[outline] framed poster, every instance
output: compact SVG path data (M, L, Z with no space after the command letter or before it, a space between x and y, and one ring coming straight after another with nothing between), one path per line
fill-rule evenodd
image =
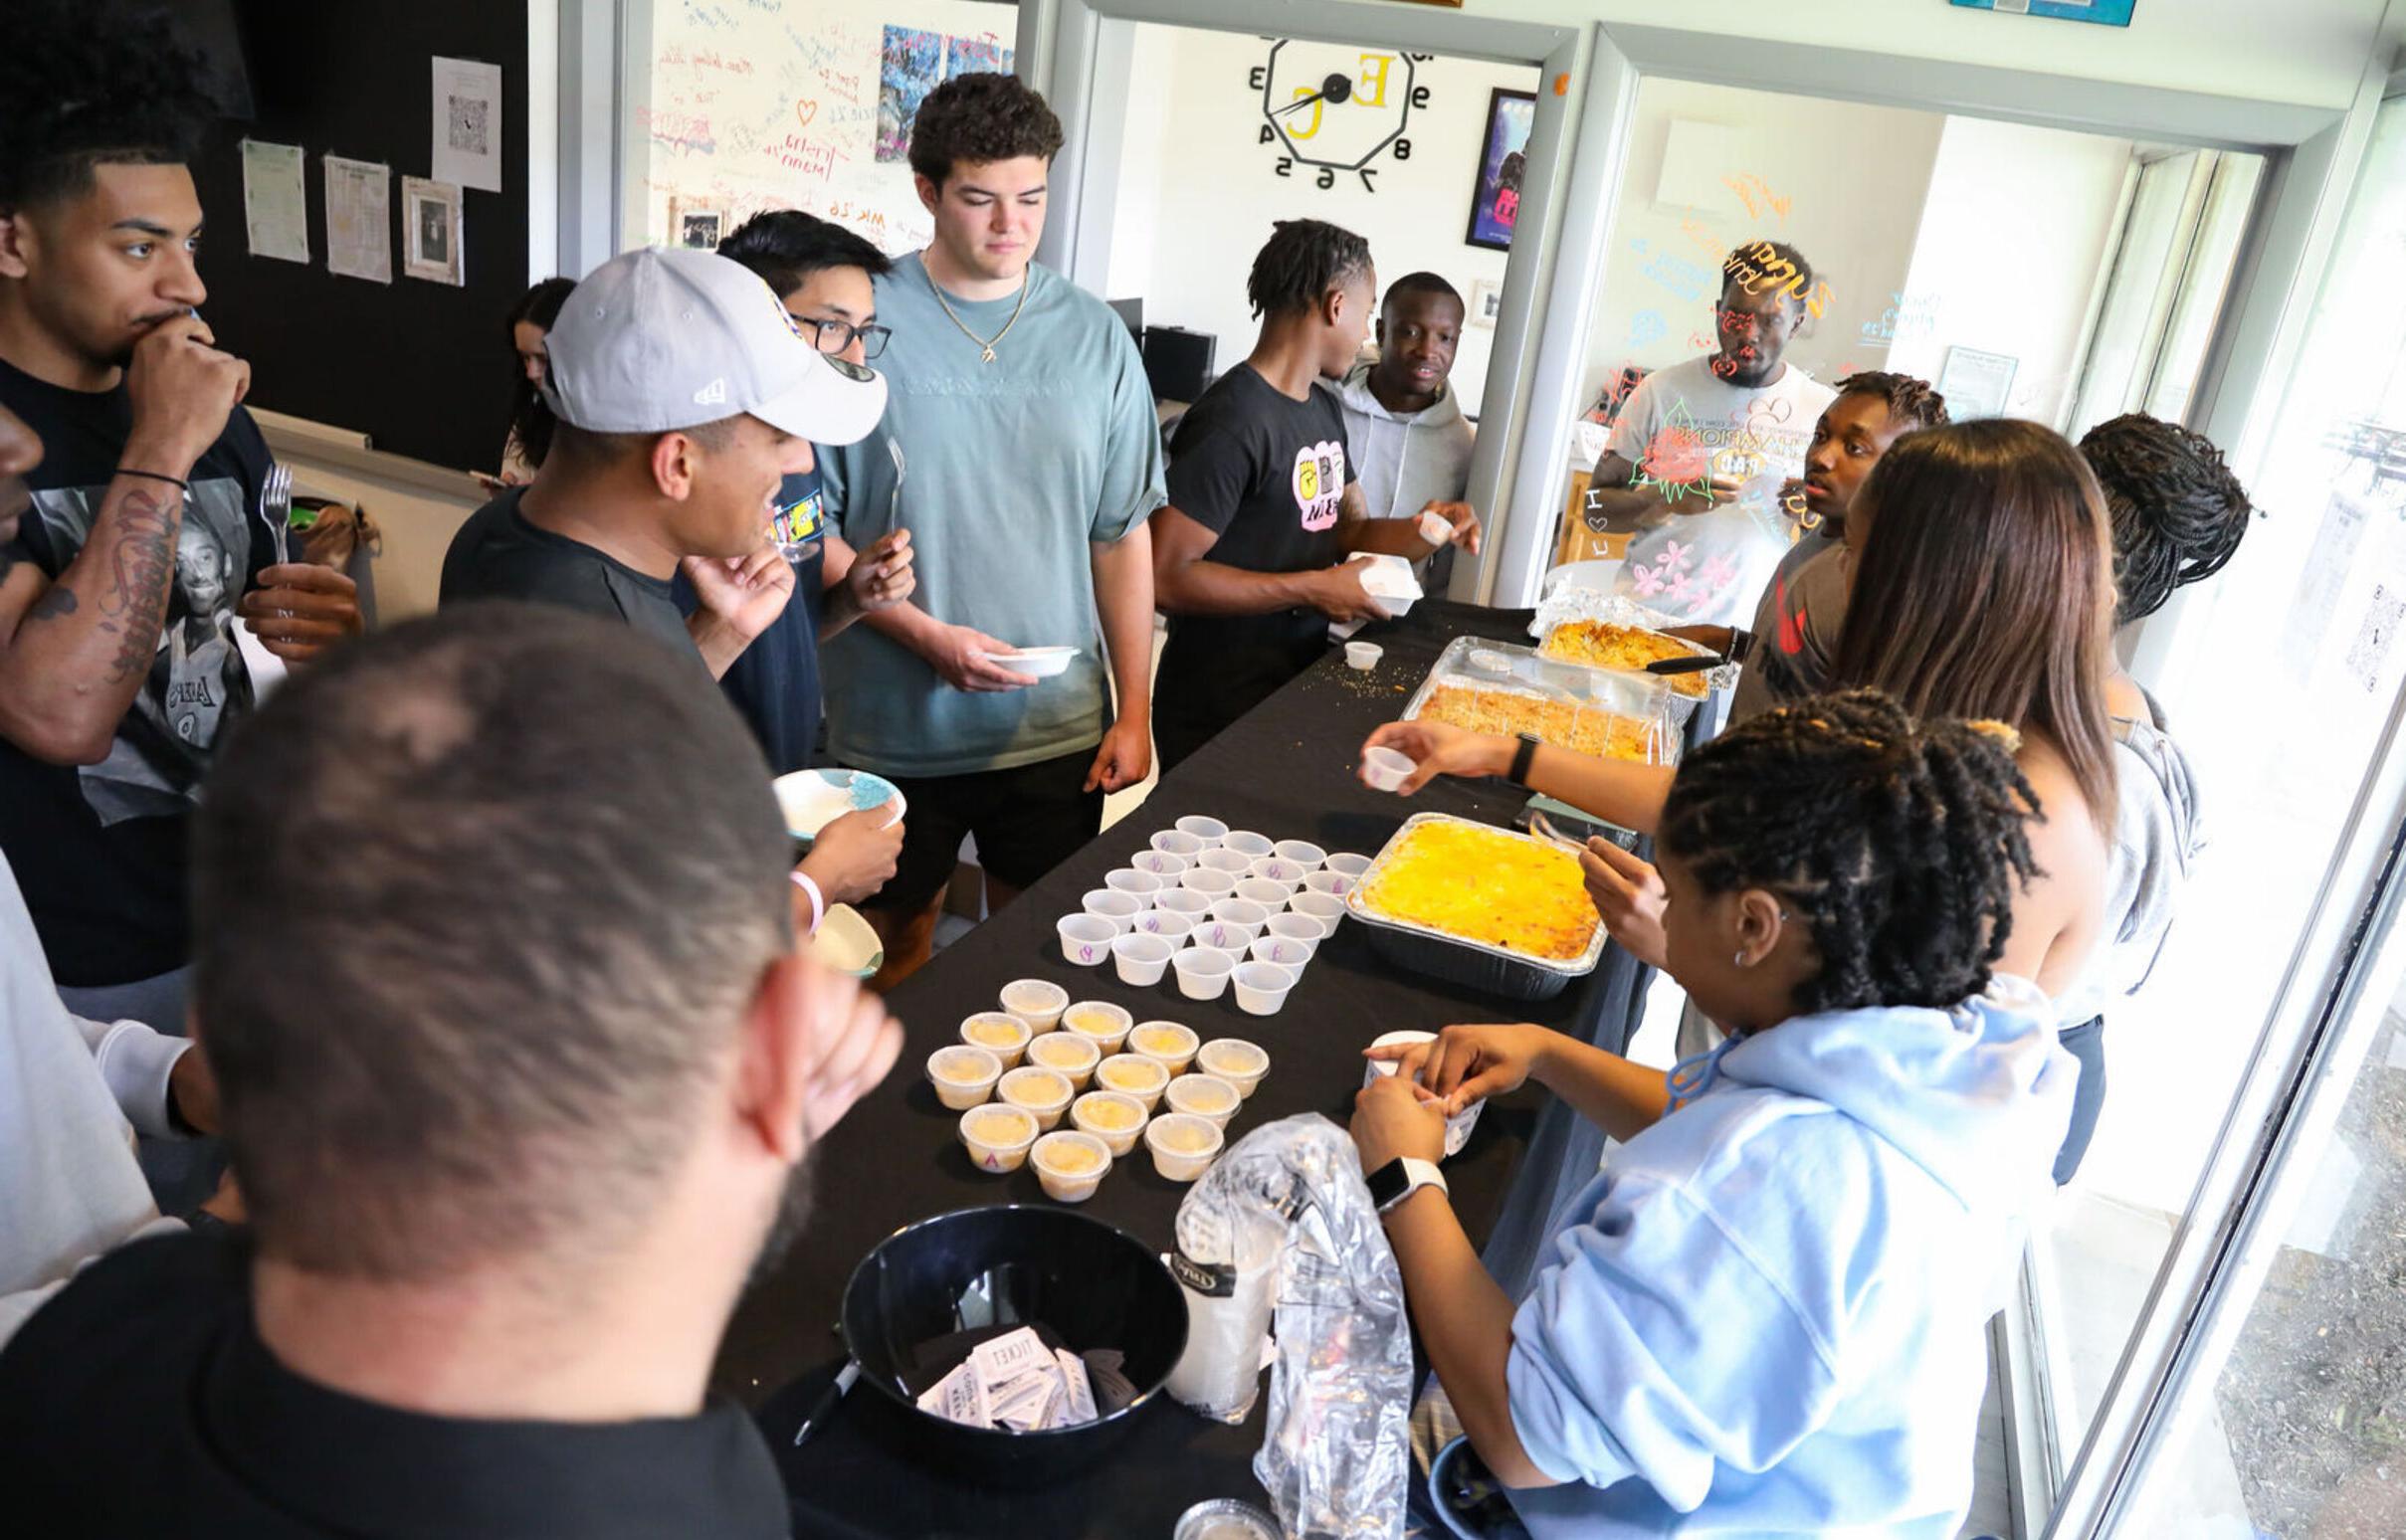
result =
M405 276L458 287L465 285L462 252L462 190L458 185L405 176L403 180L405 251Z
M1508 251L1520 201L1526 146L1533 122L1535 94L1496 88L1492 89L1484 142L1475 170L1475 179L1466 244L1501 251Z
M2018 358L1956 346L1948 347L1936 388L1945 398L1950 419L1956 422L2005 416L2010 387L2018 367Z
M1496 281L1482 279L1474 281L1466 320L1468 326L1493 329L1500 311L1501 284Z

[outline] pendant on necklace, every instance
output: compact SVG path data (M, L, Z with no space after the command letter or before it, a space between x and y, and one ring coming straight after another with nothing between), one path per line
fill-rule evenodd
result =
M981 363L992 363L996 357L995 351L991 345L982 346L981 355Z

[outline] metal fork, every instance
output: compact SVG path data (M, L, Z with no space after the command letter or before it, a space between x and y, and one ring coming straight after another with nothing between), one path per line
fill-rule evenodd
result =
M263 483L260 499L260 513L276 536L277 557L279 564L290 563L289 542L289 522L291 513L293 476L289 466L272 462Z
M1541 811L1532 810L1529 817L1528 829L1530 833L1576 855L1585 856L1590 849L1585 841L1576 839L1563 832Z

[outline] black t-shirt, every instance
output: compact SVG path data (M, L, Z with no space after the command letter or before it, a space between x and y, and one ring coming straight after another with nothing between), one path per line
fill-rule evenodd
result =
M237 407L217 441L189 471L168 608L143 686L118 726L105 760L90 766L53 766L0 739L0 845L21 885L58 984L72 988L123 984L172 971L188 959L185 836L200 782L227 725L253 704L252 684L235 636L235 602L276 559L274 539L257 507L271 456L254 421ZM0 403L25 421L44 442L44 460L26 479L34 494L16 540L0 549L0 570L25 560L56 580L82 551L132 430L132 411L124 386L96 394L55 387L0 361Z
M175 1536L206 1540L314 1540L318 1537L575 1537L579 1540L643 1540L672 1535L786 1540L790 1525L781 1482L758 1430L735 1405L712 1401L698 1416L581 1424L438 1418L364 1401L304 1380L279 1364L254 1330L247 1248L224 1236L181 1235L135 1242L95 1262L38 1311L0 1353L0 1504L9 1532L31 1536Z
M1166 481L1169 504L1219 535L1206 559L1255 572L1300 572L1332 565L1343 554L1337 527L1342 492L1354 480L1341 407L1329 392L1313 389L1300 402L1272 387L1250 364L1240 364L1212 384L1185 414L1174 435ZM1172 616L1155 685L1154 716L1188 741L1222 729L1316 660L1326 650L1326 617L1315 609L1302 607L1256 616Z
M439 603L446 606L481 598L522 599L556 604L627 624L700 662L700 656L674 600L672 582L628 567L594 547L539 527L524 518L517 507L524 487L511 487L481 508L464 523L449 547L442 569Z
M796 582L794 597L775 622L749 644L720 678L724 691L751 728L775 775L810 767L822 716L817 631L823 608L825 505L816 470L784 479L775 519L781 542L800 548L793 560ZM675 582L675 600L681 612L690 616L699 606L699 597L681 571Z

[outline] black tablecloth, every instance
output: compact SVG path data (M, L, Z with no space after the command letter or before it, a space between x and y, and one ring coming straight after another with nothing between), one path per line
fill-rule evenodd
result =
M1374 725L1395 718L1446 643L1461 634L1523 640L1528 614L1426 601L1406 617L1363 633L1387 649L1375 672L1353 673L1334 653L1177 767L1140 808L898 989L890 999L909 1038L895 1075L849 1114L814 1155L818 1211L785 1262L750 1292L729 1328L714 1374L714 1388L756 1405L795 1498L796 1534L1164 1536L1183 1508L1212 1495L1262 1499L1249 1467L1261 1439L1261 1411L1240 1429L1210 1424L1161 1399L1103 1468L1074 1486L1035 1493L986 1492L909 1461L884 1432L862 1386L800 1451L788 1448L801 1414L842 1360L833 1327L849 1270L888 1232L932 1214L989 1203L1045 1203L1032 1171L992 1177L971 1165L921 1071L927 1054L956 1039L962 1017L996 1007L1001 986L1022 976L1057 980L1077 999L1111 1000L1143 1019L1183 1021L1202 1037L1243 1036L1269 1051L1274 1068L1229 1128L1231 1140L1272 1119L1313 1110L1343 1121L1362 1076L1361 1048L1383 1032L1486 1020L1537 1020L1590 1038L1624 1029L1597 1009L1626 965L1615 947L1595 979L1534 1007L1401 972L1373 957L1359 925L1348 921L1324 944L1278 1016L1245 1016L1232 1000L1186 1001L1172 982L1141 990L1062 960L1053 924L1175 818L1201 812L1277 839L1306 839L1332 852L1375 853L1409 812L1432 808L1507 825L1525 796L1500 784L1441 781L1408 802L1366 790L1355 777L1358 744ZM1447 1165L1457 1208L1476 1240L1496 1221L1543 1094L1530 1089L1489 1105L1469 1146ZM1108 1177L1086 1211L1165 1250L1185 1187L1158 1178L1141 1148ZM1550 1203L1550 1180L1515 1208Z

